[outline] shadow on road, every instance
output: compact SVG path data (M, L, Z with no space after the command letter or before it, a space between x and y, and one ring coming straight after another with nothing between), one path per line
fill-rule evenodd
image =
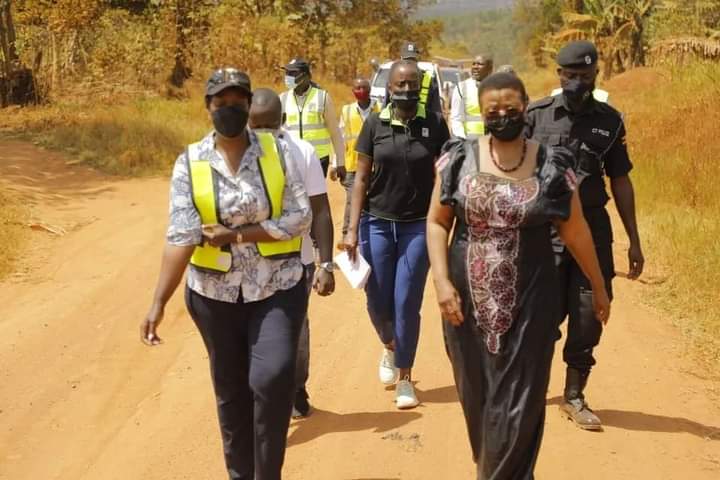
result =
M639 412L610 409L595 409L594 411L600 418L605 426L637 431L664 433L687 433L709 440L720 441L720 427L705 425L685 418L664 416ZM561 397L557 396L547 400L547 405L560 405Z
M6 188L16 192L16 196L23 202L32 205L42 202L65 203L70 199L78 197L93 198L98 195L115 189L107 183L108 177L84 165L69 165L66 158L61 154L42 149L28 143L8 141L1 144L0 155L0 176Z
M291 426L297 428L289 435L287 447L303 444L330 433L351 432L370 430L377 433L385 432L399 428L415 420L419 419L422 415L416 412L364 412L340 414L324 410L316 409L309 418L295 422Z
M459 402L456 388L453 384L448 386L441 387L424 391L416 386L416 390L418 397L422 403L454 403Z

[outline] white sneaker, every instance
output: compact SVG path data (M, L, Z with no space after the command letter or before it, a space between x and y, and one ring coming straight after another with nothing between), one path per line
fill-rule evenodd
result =
M385 385L393 385L399 380L399 371L395 366L394 352L384 347L379 366L379 381Z
M398 409L407 409L415 407L420 403L415 393L414 386L410 381L409 376L407 376L396 384L396 405Z

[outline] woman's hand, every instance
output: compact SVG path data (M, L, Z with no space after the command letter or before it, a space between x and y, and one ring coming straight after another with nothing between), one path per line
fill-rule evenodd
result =
M341 250L345 250L347 252L350 259L354 264L357 258L358 236L354 230L350 230L345 236L342 243L338 246Z
M154 346L163 342L161 338L157 335L157 329L163 318L164 310L164 306L154 303L146 316L140 325L141 341L149 346Z
M438 302L441 312L443 318L454 326L460 326L464 321L464 317L462 311L462 302L459 294L449 278L435 283Z
M219 224L209 224L207 225L202 225L202 229L203 239L210 245L214 247L221 247L235 242L238 234L233 230Z
M608 321L610 313L610 299L604 286L600 286L599 288L593 290L593 309L597 319L599 321L604 325L606 325Z

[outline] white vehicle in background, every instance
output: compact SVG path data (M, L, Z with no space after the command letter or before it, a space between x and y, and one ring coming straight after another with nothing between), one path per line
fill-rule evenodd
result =
M384 103L386 96L386 89L389 78L390 69L394 61L382 63L371 79L371 91L370 96L382 105ZM439 67L435 63L421 61L417 63L422 71L433 71L438 80L437 83L438 87L443 85L441 74ZM437 93L440 94L440 97L444 102L444 98L441 91Z

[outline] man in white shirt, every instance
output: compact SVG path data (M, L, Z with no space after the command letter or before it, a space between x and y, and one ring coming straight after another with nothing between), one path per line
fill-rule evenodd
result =
M249 125L254 131L268 130L287 141L291 148L292 157L284 161L293 161L302 177L310 200L313 216L311 232L303 238L301 254L301 258L306 270L307 292L309 296L313 288L323 297L333 293L335 286L332 255L333 251L333 226L324 175L321 164L312 145L291 135L281 127L282 109L280 99L276 93L268 89L258 89L254 92L250 112ZM293 411L293 418L300 418L308 416L311 410L308 400L306 385L309 374L309 320L306 313L300 336L296 373L296 382L297 388ZM313 238L317 244L319 261L317 270L315 263L315 253L313 249Z
M481 115L478 94L478 87L480 82L493 72L493 59L486 55L479 55L474 58L471 69L471 77L459 83L453 92L451 100L450 123L451 134L455 137L467 139L472 139L484 134L484 126Z

